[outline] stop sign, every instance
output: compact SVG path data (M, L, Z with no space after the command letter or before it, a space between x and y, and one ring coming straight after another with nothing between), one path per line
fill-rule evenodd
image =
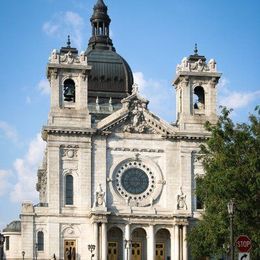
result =
M251 239L246 235L241 235L237 238L236 243L236 245L240 253L241 252L249 252L252 246Z

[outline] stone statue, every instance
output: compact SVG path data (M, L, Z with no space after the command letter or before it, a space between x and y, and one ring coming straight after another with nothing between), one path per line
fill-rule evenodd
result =
M209 67L210 71L216 71L216 61L213 59L212 58L209 62Z
M132 94L136 94L139 93L139 88L138 84L134 83L132 87Z
M144 117L143 112L145 108L145 104L141 103L139 100L135 100L131 105L132 110L131 113L131 122L127 125L124 126L123 129L124 132L129 132L142 133L146 131L147 125Z
M105 193L102 188L101 184L99 184L99 186L96 192L96 207L100 207L105 206Z
M136 103L134 108L132 112L133 116L134 114L133 119L133 127L136 127L138 125L142 115L142 109L140 108L140 104L138 103Z
M178 209L183 209L187 210L186 198L186 194L185 196L182 189L182 187L180 187L180 193L181 194L177 195L177 209L180 210Z

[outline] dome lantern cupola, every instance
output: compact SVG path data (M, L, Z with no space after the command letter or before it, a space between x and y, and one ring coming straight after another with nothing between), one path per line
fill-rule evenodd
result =
M89 46L95 49L96 45L99 45L99 47L103 47L105 49L114 49L112 41L109 36L109 27L111 20L107 12L108 9L103 0L98 0L93 9L93 14L90 20L91 21L92 29L92 36L89 41Z

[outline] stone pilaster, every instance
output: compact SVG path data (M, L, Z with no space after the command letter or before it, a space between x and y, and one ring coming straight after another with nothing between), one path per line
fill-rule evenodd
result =
M179 241L179 227L180 226L176 225L174 227L174 255L173 259L176 260L180 260L179 258L180 256L179 251L180 247L179 249L180 246Z
M187 227L185 224L183 227L183 231L182 229L183 233L182 237L183 239L183 244L182 242L183 246L183 260L188 260L188 255L187 240Z
M150 225L148 230L147 243L147 255L148 259L154 260L155 254L155 240L154 229L154 225Z
M101 234L102 232L102 254L101 259L103 260L107 260L107 252L108 248L107 244L108 246L107 237L107 225L106 223L102 223L101 230L102 230Z

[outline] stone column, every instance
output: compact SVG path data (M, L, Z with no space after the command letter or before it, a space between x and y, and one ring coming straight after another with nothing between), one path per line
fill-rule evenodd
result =
M127 224L125 227L125 231L124 246L124 259L126 260L130 260L130 255L131 249L130 251L131 246L130 237L130 224Z
M183 227L183 260L188 260L188 256L187 243L187 227L185 224Z
M94 243L96 247L95 248L94 254L95 254L94 260L98 260L99 258L99 237L98 233L99 233L98 227L98 223L93 223L94 227Z
M150 260L154 260L155 252L155 246L154 229L154 225L150 225L149 227L147 239L147 258Z
M173 226L170 232L171 240L170 244L171 242L170 249L171 247L170 253L171 259L174 259L175 253L175 235L174 230L175 232L175 226Z
M107 243L108 245L107 240L107 225L106 223L102 223L102 258L100 259L104 260L107 260Z
M179 255L180 257L179 250L179 227L180 226L176 225L174 227L174 255L173 259L175 260L179 260Z

